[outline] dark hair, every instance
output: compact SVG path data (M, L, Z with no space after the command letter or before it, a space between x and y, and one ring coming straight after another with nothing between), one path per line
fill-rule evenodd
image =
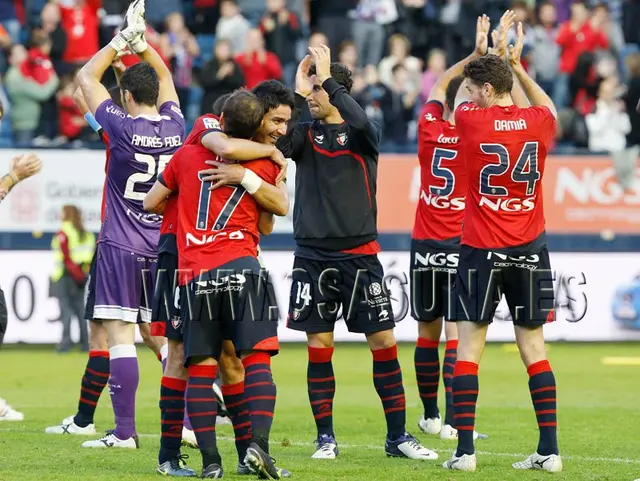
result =
M155 106L157 102L159 93L159 80L157 74L151 65L145 62L141 62L126 69L120 80L120 89L124 91L129 91L136 103L151 106Z
M344 87L348 93L350 93L353 85L352 74L351 70L344 64L337 62L333 62L335 63L331 63L330 70L331 77ZM312 65L309 72L310 76L316 74L316 70L315 65Z
M225 133L231 137L249 139L254 135L260 126L264 116L265 112L263 105L257 97L252 93L246 90L238 90L231 94L224 104L223 115Z
M445 97L446 106L447 106L449 110L453 112L455 107L455 101L456 97L461 85L464 80L464 76L456 76L450 81L447 87Z
M222 114L224 105L226 101L231 95L231 93L227 94L222 95L216 99L212 106L212 114L218 117Z
M504 61L495 55L489 54L478 58L465 65L463 74L465 78L469 79L472 83L478 86L482 86L486 83L490 84L498 95L503 95L511 92L513 85L513 76L511 70Z
M403 63L398 63L393 66L391 71L392 75L394 75L400 70L404 70L406 71L407 69Z
M121 93L120 87L117 84L116 86L109 88L108 91L112 100L118 107L123 108L122 104Z
M294 107L294 96L293 91L277 80L265 80L251 90L254 95L261 101L265 109L265 113L277 108L281 105L289 106L293 111Z

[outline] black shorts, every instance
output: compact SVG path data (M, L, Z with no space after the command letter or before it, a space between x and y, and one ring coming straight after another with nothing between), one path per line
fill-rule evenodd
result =
M8 321L8 314L5 297L3 290L0 287L0 347L2 346L3 340L7 329Z
M85 312L85 320L90 321L94 321L94 311L96 295L96 275L98 252L98 246L96 246L90 267L89 276L86 285Z
M261 351L276 355L279 350L277 333L279 317L275 291L266 271L262 271L258 259L251 257L246 257L235 260L201 275L198 279L186 286L181 287L180 296L180 306L182 319L186 367L192 357L210 357L219 358L223 340L232 340L237 353L256 351Z
M473 248L463 245L460 250L459 263L455 283L456 305L456 320L466 320L485 324L492 323L495 310L504 293L514 324L519 326L530 327L540 326L555 319L553 279L547 247L537 252L524 255L510 255L489 250Z
M295 256L292 278L287 326L291 329L311 333L333 332L340 308L342 307L343 315L349 332L369 334L395 328L395 324L389 294L385 285L383 268L375 254L343 260L319 261Z
M177 306L179 298L178 281L177 277L178 265L178 256L169 252L161 252L158 257L158 266L156 276L152 303L151 326L151 334L155 336L161 336L171 340L179 341L183 341L182 330L182 321L179 308Z
M411 250L410 280L411 284L410 295L412 318L422 322L431 322L441 318L450 319L452 311L453 290L458 264L459 248L442 245L438 246L436 242L423 242L412 239Z

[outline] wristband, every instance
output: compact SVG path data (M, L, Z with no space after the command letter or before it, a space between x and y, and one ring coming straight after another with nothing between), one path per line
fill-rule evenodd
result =
M13 172L9 172L8 174L11 179L13 183L13 185L12 187L18 184L19 183L19 179L17 177Z
M263 180L259 176L249 169L245 169L245 173L243 178L241 182L241 186L251 195L258 191L262 184Z
M88 124L95 132L99 132L100 129L102 129L101 125L98 123L94 116L91 112L89 112L84 115L84 119L86 120Z

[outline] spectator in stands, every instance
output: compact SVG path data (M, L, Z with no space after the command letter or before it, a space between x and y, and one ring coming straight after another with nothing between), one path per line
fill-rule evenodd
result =
M200 110L202 114L211 112L214 102L221 96L232 92L245 84L245 80L240 66L233 60L230 43L227 40L221 39L216 41L214 52L214 57L205 64L200 73L200 83L204 91Z
M6 66L7 60L6 62L5 52L9 49L12 44L11 36L4 27L0 23L0 73L2 73L6 70Z
M259 29L251 29L247 34L245 45L245 51L236 56L235 61L241 66L245 80L245 85L249 90L261 82L269 79L282 80L282 67L279 59L274 53L266 50L264 39Z
M297 42L302 36L302 31L299 17L294 13L286 8L286 0L267 0L267 10L260 22L259 28L263 34L267 50L276 54L280 60L282 65L284 82L288 84L292 84L297 68L298 63L297 52Z
M328 45L329 41L327 37L324 33L320 32L315 32L309 37L308 44L308 48L316 48L322 45Z
M75 72L63 78L62 87L56 96L58 104L59 120L61 139L64 143L70 142L75 147L82 147L83 142L100 141L92 128L88 125L81 110L76 104L74 100L74 94L78 86L75 80Z
M359 54L359 67L363 67L370 64L375 65L379 62L383 55L384 43L386 35L385 26L397 20L398 14L394 0L359 0L357 7L354 12L354 21L352 24L352 34L356 50Z
M561 49L559 71L554 88L554 103L559 110L569 104L569 76L574 72L580 55L585 52L593 52L599 49L607 49L609 45L606 35L601 31L600 17L596 17L595 21L590 21L590 13L586 4L583 0L576 0L571 7L571 19L560 26L557 38L557 42Z
M626 69L629 76L627 88L623 99L625 103L626 111L629 116L631 127L631 131L627 134L626 145L626 149L621 158L614 158L614 162L618 179L622 186L628 189L632 188L635 181L638 157L640 154L640 114L635 107L639 104L640 96L640 53L633 53L626 57L625 61L626 65Z
M556 17L556 9L552 2L546 2L539 5L538 16L538 24L533 27L532 52L530 70L535 76L536 81L545 91L548 95L553 96L553 90L555 79L558 73L558 66L560 55L560 48L556 41L558 32Z
M67 43L63 58L68 63L80 66L88 61L99 49L99 27L98 10L100 7L100 0L52 0L59 5L62 22L62 27L66 33L67 37Z
M227 40L230 44L232 49L232 53L236 55L244 51L246 39L251 26L247 19L243 16L238 6L237 0L222 0L220 7L220 19L217 24L216 29L216 39L222 39Z
M14 139L16 143L22 146L30 144L32 140L40 118L41 104L51 98L58 86L58 78L52 67L48 68L40 63L32 60L24 46L16 43L11 47L9 60L11 65L4 80L12 106L11 115Z
M409 55L411 50L411 45L408 38L400 34L395 34L390 37L388 44L389 55L381 60L378 66L380 78L382 82L389 86L394 84L393 68L399 64L405 67L406 75L402 72L401 76L406 79L408 84L406 90L418 90L419 88L422 71L422 61L415 57Z
M625 46L625 41L623 31L621 25L611 19L609 8L606 3L600 3L593 8L592 13L592 25L601 30L605 35L608 41L610 52L617 58L619 58L623 51Z
M622 151L626 146L626 135L630 133L631 126L624 102L621 99L621 89L617 77L612 76L601 81L599 86L595 112L588 114L585 119L589 133L589 151L612 153Z
M383 104L384 126L385 135L384 140L387 149L397 152L404 152L408 151L409 143L409 124L414 121L414 109L419 92L417 88L414 88L409 76L410 75L406 67L401 63L394 65L392 72L392 81L390 87L390 95L386 97L387 101Z
M431 90L437 81L447 68L446 59L446 55L444 51L438 48L431 50L427 59L427 68L422 75L420 97L422 102L426 102Z
M524 50L523 55L526 55L525 52L530 51L533 47L534 43L534 31L531 25L531 14L527 2L524 0L516 0L511 4L511 8L514 12L516 16L515 19L515 24L522 23L525 36L524 41ZM516 34L516 30L512 29L508 34L507 38L508 40L508 44L515 44L517 39ZM526 68L529 65L525 65Z
M99 42L101 46L109 43L123 22L123 15L126 11L130 2L129 0L102 0L102 9L104 14L100 16ZM154 11L156 6L156 2L154 2ZM148 16L147 21L149 22Z
M356 72L358 68L358 54L355 43L351 41L344 41L340 46L338 53L338 61L346 65L352 72Z
M419 58L425 58L430 48L441 45L441 39L436 38L437 30L429 17L433 18L437 15L436 10L435 2L428 2L425 0L403 0L397 2L399 19L394 23L393 31L406 37L411 39L411 53ZM446 32L453 34L456 38L454 43L460 44L465 39L458 36L455 22L451 27L447 27ZM445 2L437 2L438 5L457 5L462 3L456 0L448 0ZM462 11L473 8L473 2L469 2ZM476 19L474 16L472 29L475 29ZM466 51L466 47L461 45L460 50ZM470 37L467 33L463 37ZM456 52L451 53L455 56Z
M70 71L63 58L67 45L67 36L60 23L61 20L60 11L56 5L49 3L43 7L40 17L41 20L39 29L35 29L32 33L32 39L36 32L42 32L48 36L51 42L51 48L50 57L58 76L64 75Z
M12 43L17 43L20 41L21 29L21 25L18 19L14 0L0 0L0 26L4 32L6 32L10 38Z
M166 18L166 31L160 36L160 44L164 57L170 61L171 68L173 75L174 84L178 95L181 107L186 111L190 100L190 90L192 83L192 71L195 58L199 55L199 47L194 36L187 28L184 23L184 19L181 13L177 12L173 12Z
M364 89L357 88L356 93L354 93L354 97L359 103L365 111L369 119L376 122L381 126L385 126L385 119L383 110L383 106L389 104L388 98L391 94L390 90L385 84L380 81L378 71L375 65L369 65L364 68ZM356 87L355 80L354 87Z

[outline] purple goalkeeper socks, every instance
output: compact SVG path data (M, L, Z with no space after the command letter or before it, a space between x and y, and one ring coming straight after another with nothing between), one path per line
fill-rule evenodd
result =
M135 398L139 380L139 372L136 354L136 349L134 345L120 345L110 348L110 369L111 375L109 381L109 385L116 426L113 433L119 440L125 440L135 435Z

